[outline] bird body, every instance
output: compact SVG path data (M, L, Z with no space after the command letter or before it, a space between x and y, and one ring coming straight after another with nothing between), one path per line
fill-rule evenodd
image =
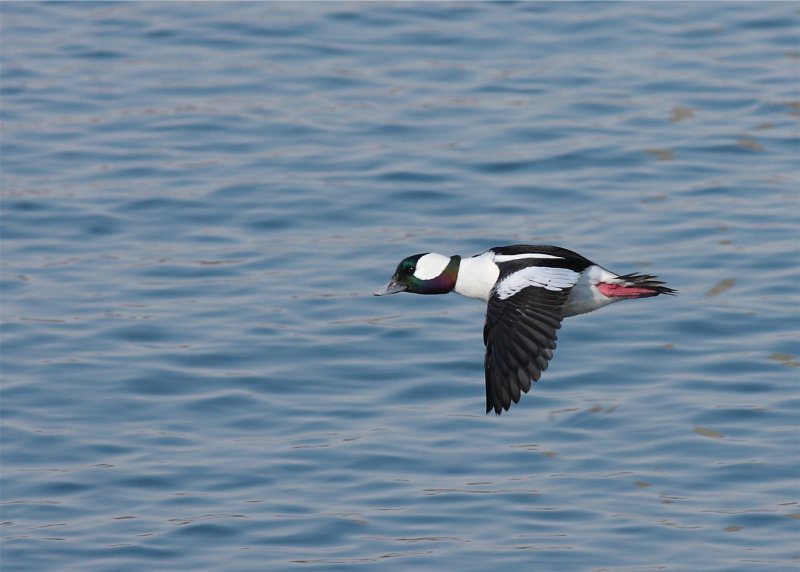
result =
M375 292L378 296L406 291L421 294L444 294L452 291L488 302L484 332L485 353L486 411L494 410L498 415L519 400L521 393L527 392L546 368L556 346L556 333L563 318L593 311L617 301L676 293L651 275L634 274L618 275L574 252L561 247L538 245L513 245L493 248L472 257L448 256L435 253L423 253L408 257L400 262L390 282L382 289Z

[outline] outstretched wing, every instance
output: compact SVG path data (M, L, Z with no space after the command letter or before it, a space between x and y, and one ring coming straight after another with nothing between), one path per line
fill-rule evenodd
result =
M560 328L563 307L571 289L580 277L579 272L566 268L533 265L521 268L515 265L504 272L501 265L501 274L489 297L484 333L484 342L486 346L485 363L486 401L487 413L493 409L497 414L509 409L511 402L517 403L522 393L530 389L532 381L538 381L542 372L546 369L556 347L556 331Z

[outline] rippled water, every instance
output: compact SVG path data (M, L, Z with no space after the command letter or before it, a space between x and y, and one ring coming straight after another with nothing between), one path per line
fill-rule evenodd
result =
M800 16L797 3L398 4L296 3L8 3L2 3L2 570L231 570L376 568L398 570L782 570L800 565L799 335L800 213ZM563 245L619 272L655 272L681 295L626 303L565 321L554 361L540 383L504 416L483 415L483 304L454 295L371 297L403 256L427 251L466 255L517 242Z

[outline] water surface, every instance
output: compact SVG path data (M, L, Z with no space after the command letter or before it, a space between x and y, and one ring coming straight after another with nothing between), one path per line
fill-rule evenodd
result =
M798 388L799 226L800 14L793 3L406 4L294 3L2 3L2 160L2 570L254 570L371 568L386 570L784 570L800 563ZM626 303L565 321L552 365L530 394L500 417L484 415L482 303L454 296L372 298L402 257L420 252L472 255L491 246L518 243L562 244L619 273L657 273L681 294Z

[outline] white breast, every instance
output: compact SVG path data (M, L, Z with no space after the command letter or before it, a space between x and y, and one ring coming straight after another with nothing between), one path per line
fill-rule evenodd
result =
M499 276L499 269L494 260L494 252L488 251L480 255L461 259L455 290L459 294L488 301L490 293Z

